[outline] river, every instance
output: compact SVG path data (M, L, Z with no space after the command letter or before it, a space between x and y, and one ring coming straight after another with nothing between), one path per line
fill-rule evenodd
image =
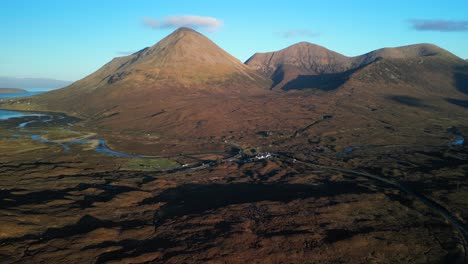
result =
M96 152L110 156L114 156L132 158L142 158L137 155L114 151L107 147L105 139L93 138L80 139L78 140L74 139L64 142L59 142L45 139L42 134L32 134L28 136L34 140L46 144L56 144L61 146L65 152L69 151L72 144L87 144L96 142L94 149ZM15 129L25 132L27 132L28 126L35 123L40 123L45 124L54 121L60 121L66 117L62 114L50 114L18 111L6 110L0 110L0 120L7 120L15 118L22 118L39 117L32 120L28 120L20 123ZM0 100L8 100L8 98L31 96L43 93L41 92L30 92L26 93L0 94ZM70 127L74 125L73 123L66 123L63 127ZM68 131L73 132L73 131L67 128Z

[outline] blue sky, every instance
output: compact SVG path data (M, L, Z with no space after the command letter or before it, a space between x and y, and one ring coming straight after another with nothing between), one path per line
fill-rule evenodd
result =
M243 62L255 53L278 50L301 41L306 41L318 44L348 56L356 56L378 48L420 43L433 43L454 53L464 59L468 59L468 1L455 0L435 1L402 1L398 0L386 1L353 1L339 0L316 1L310 0L266 1L238 0L234 1L144 0L98 0L56 0L2 1L0 12L0 59L0 76L19 77L52 78L72 81L82 78L96 70L114 57L152 45L174 30L173 18L185 19L189 16L209 17L223 24L215 28L203 27L197 29Z

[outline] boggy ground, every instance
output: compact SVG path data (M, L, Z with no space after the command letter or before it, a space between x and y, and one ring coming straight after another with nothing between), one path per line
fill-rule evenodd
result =
M348 141L339 133L321 133L322 127L334 117L323 117L301 129L280 135L260 130L256 135L263 146L257 148L248 137L239 147L233 143L216 151L167 157L161 162L162 157L146 159L107 156L92 150L91 146L73 145L67 152L59 144L34 141L29 136L38 130L56 140L78 136L70 132L57 133L68 120L44 124L38 123L24 130L14 129L22 120L2 121L0 171L0 252L2 262L7 263L220 263L462 263L466 260L465 236L468 188L466 181L468 149L464 146L449 146L450 135L439 129L435 133L441 133L433 145L372 145L349 149L334 142ZM256 153L270 151L276 154L270 159L252 159ZM458 127L459 134L467 135L466 128ZM236 148L243 148L242 155L236 155ZM373 175L386 179L391 183L375 179ZM399 189L400 184L411 192ZM445 144L434 144L446 140Z

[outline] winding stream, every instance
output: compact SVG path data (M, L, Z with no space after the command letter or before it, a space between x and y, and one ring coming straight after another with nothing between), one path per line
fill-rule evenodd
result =
M43 134L33 134L28 136L33 140L46 144L57 144L63 148L64 152L68 152L70 150L70 146L74 144L95 144L93 150L99 153L110 156L133 158L144 158L137 155L114 151L107 146L105 139L96 139L92 138L86 139L78 139L62 142L44 139ZM42 123L42 124L65 119L65 116L61 114L50 114L7 110L0 110L0 121L4 121L15 118L29 118L34 117L35 119L22 122L17 125L15 129L17 129L22 132L28 132L29 125L36 123ZM10 98L30 96L42 93L43 92L28 92L26 93L2 94L0 96L0 101L7 100ZM64 126L72 127L75 124L71 122L67 122ZM21 135L17 134L12 136L17 138ZM70 133L75 131L67 129Z
M94 151L105 155L112 156L131 158L144 158L137 155L114 151L109 148L106 144L106 140L97 138L77 139L73 139L69 141L61 142L50 140L44 138L43 134L33 134L28 136L33 140L37 141L44 144L56 144L63 148L66 153L70 150L70 146L74 144L91 144L95 145L93 148ZM20 131L17 132L29 132L27 129L30 124L36 123L40 123L45 124L53 121L57 121L65 119L65 116L58 114L53 114L33 113L16 111L6 110L0 110L0 119L5 121L11 119L18 118L35 117L39 117L38 119L30 120L21 123L14 128ZM70 127L75 124L68 122L66 126ZM13 137L20 137L16 133ZM66 131L75 132L71 130L67 129Z
M449 146L463 146L464 144L465 139L462 134L460 134L456 128L453 127L449 129L448 132L452 134L455 138L451 143L450 141Z
M94 142L92 141L97 141L98 143L96 147L94 147L94 151L110 156L122 157L131 158L144 158L141 156L120 152L114 151L107 147L106 142L104 139L82 139L78 140L73 140L66 143L67 144L86 144Z
M7 110L0 110L0 120L7 120L12 118L29 117L38 117L47 116L44 114L35 113L23 112Z
M0 110L0 114L5 118L1 119L5 121L10 119L23 118L27 120L17 120L21 122L12 128L19 132L14 134L10 137L19 138L21 135L30 137L33 140L45 144L54 144L60 146L64 152L70 152L73 145L86 145L91 146L94 151L108 156L143 159L148 158L155 158L152 156L143 156L122 152L114 151L108 147L105 140L100 138L95 138L94 135L87 136L87 135L70 138L71 139L51 140L47 138L47 130L42 131L38 131L38 125L45 124L51 122L62 122L56 125L60 127L65 131L72 133L81 133L70 129L75 124L69 120L65 120L66 116L62 114L46 113L29 113L17 111L4 110ZM230 156L224 159L223 162L230 162L247 163L265 159L269 159L273 157L274 153L259 153L255 156L251 156L245 155L241 147L233 143L226 142L224 143L236 150L235 153L230 153ZM182 169L200 169L212 166L217 162L204 161L199 163L189 164L185 164ZM34 119L30 120L32 116ZM34 127L32 124L36 124Z

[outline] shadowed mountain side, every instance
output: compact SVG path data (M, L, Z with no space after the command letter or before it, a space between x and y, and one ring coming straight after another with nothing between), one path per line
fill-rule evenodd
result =
M340 87L346 83L354 72L355 72L359 69L352 69L347 71L338 73L327 73L316 75L300 75L296 78L286 83L281 89L286 91L291 90L318 89L324 91L329 91L334 90Z
M446 99L448 102L453 104L464 108L468 108L468 100L462 100L447 98L449 99Z
M405 96L395 95L393 96L389 96L389 99L399 103L405 105L413 107L428 107L422 100L414 97L409 96Z
M468 95L468 66L466 65L463 66L455 67L454 80L455 78L455 84L458 90L463 93Z

